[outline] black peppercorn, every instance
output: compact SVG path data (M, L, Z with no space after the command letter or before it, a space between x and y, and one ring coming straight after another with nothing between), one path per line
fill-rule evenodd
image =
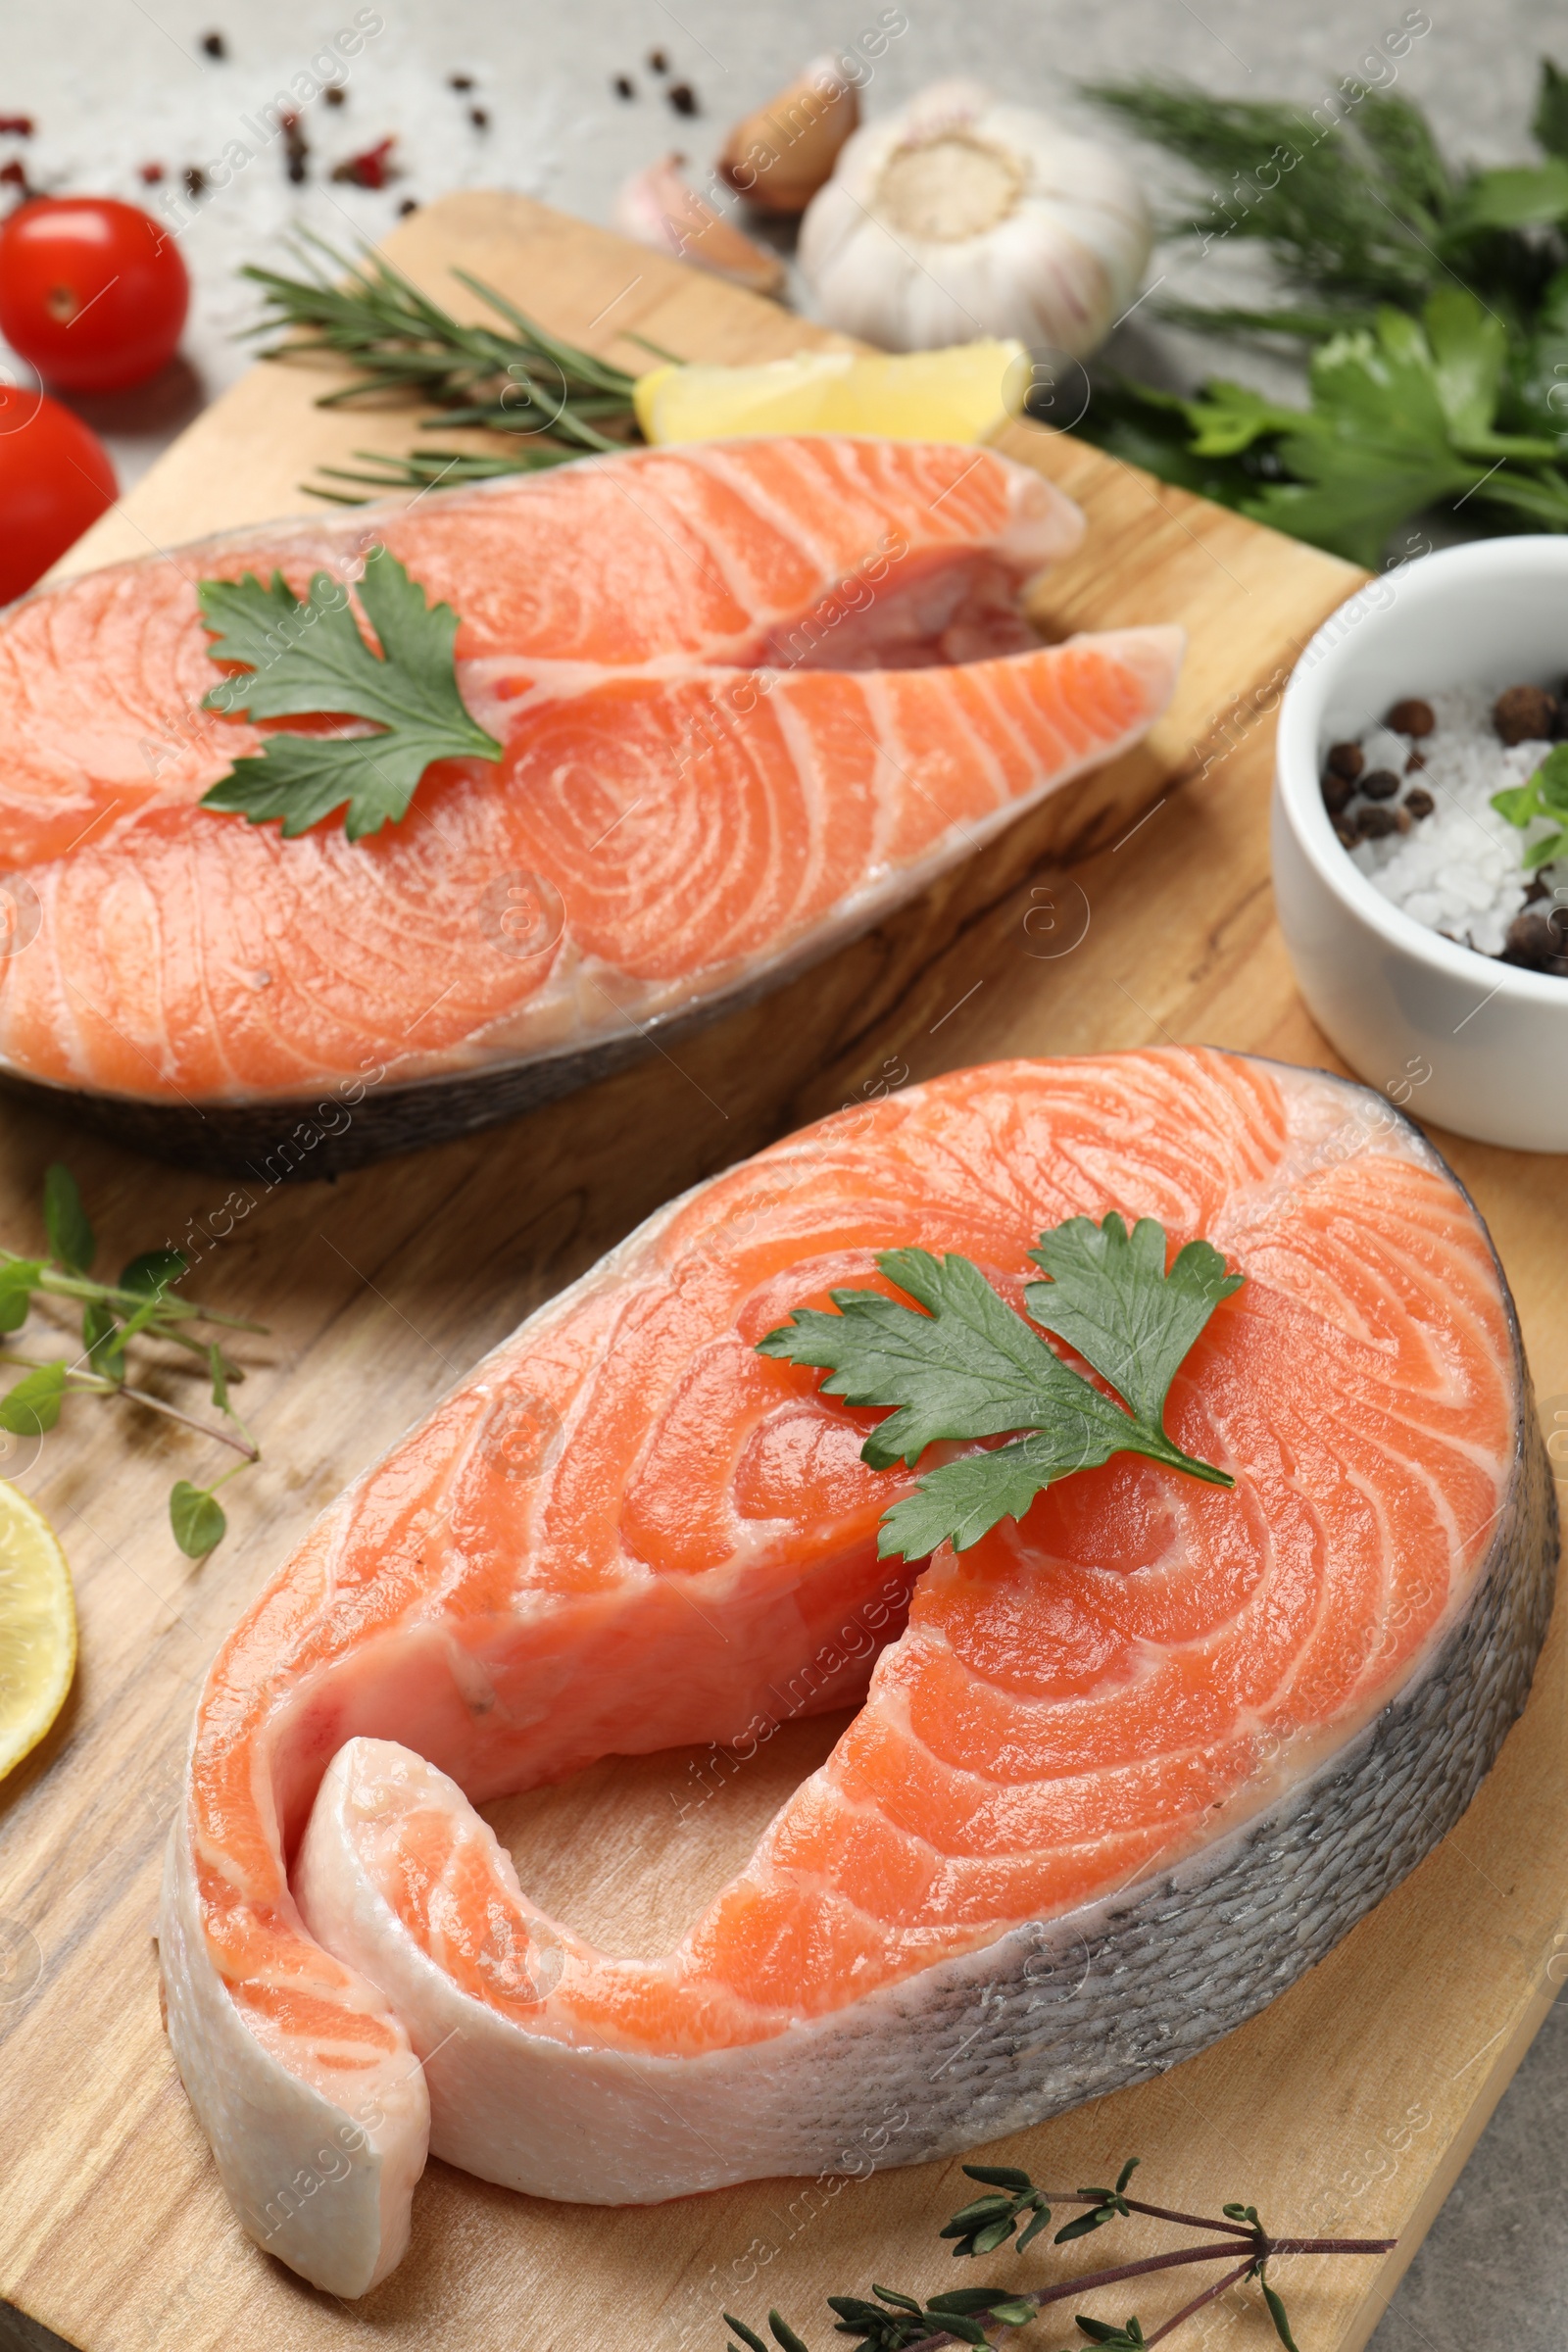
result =
M1558 709L1556 698L1540 686L1521 684L1508 688L1497 698L1493 710L1494 725L1500 740L1510 746L1527 741L1551 740L1558 724Z
M1392 771L1387 769L1378 769L1361 777L1359 789L1365 797L1375 802L1393 800L1397 796L1400 788L1400 778Z

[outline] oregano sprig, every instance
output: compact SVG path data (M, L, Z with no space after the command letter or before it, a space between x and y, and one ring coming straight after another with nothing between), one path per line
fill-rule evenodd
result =
M226 1533L226 1518L216 1498L217 1489L260 1458L260 1447L229 1400L229 1385L245 1377L220 1341L195 1325L262 1333L265 1325L188 1300L174 1288L189 1269L182 1251L169 1247L143 1251L128 1261L113 1284L93 1277L99 1243L70 1169L56 1162L45 1174L42 1207L49 1256L24 1256L0 1248L0 1367L21 1366L24 1374L0 1397L0 1428L16 1436L39 1437L56 1426L68 1397L87 1395L123 1399L234 1449L242 1458L204 1488L180 1479L170 1493L170 1516L175 1541L188 1557L205 1557ZM197 1358L220 1419L217 1424L198 1418L128 1376L128 1359L134 1345L164 1342ZM57 1323L67 1310L80 1312L82 1350L75 1360L25 1353L10 1340L34 1312Z
M857 2339L860 2352L935 2352L950 2344L989 2345L992 2329L1024 2327L1048 2306L1084 2297L1098 2289L1167 2270L1220 2262L1230 2267L1148 2335L1136 2313L1118 2323L1078 2312L1074 2321L1084 2340L1122 2352L1150 2352L1231 2287L1255 2278L1276 2333L1288 2352L1298 2352L1283 2300L1264 2275L1267 2262L1279 2255L1380 2254L1392 2251L1396 2240L1272 2237L1251 2204L1226 2203L1220 2220L1157 2206L1125 2195L1138 2159L1124 2163L1113 2188L1090 2187L1067 2191L1039 2187L1025 2171L1008 2167L964 2166L964 2174L991 2191L955 2214L940 2233L959 2256L994 2252L1009 2238L1025 2211L1034 2216L1012 2251L1019 2252L1050 2222L1052 2205L1075 2204L1085 2209L1056 2232L1055 2244L1066 2243L1132 2213L1214 2234L1214 2242L1181 2247L1094 2273L1023 2289L1002 2285L951 2290L924 2298L873 2282L871 2296L829 2295L837 2334ZM767 2317L773 2344L728 2311L722 2317L733 2333L728 2352L810 2352L804 2340L775 2308Z
M932 1443L1020 1436L930 1470L882 1518L881 1556L925 1557L945 1541L961 1552L1005 1517L1019 1518L1047 1486L1130 1450L1209 1484L1234 1487L1232 1474L1183 1450L1163 1428L1164 1403L1177 1371L1217 1305L1241 1287L1244 1276L1227 1274L1223 1255L1203 1239L1189 1242L1166 1269L1167 1236L1156 1219L1139 1219L1131 1233L1114 1210L1100 1225L1078 1216L1041 1234L1031 1257L1050 1279L1026 1286L1027 1321L1004 1300L971 1258L906 1248L878 1254L878 1270L917 1304L911 1307L865 1288L832 1290L833 1313L803 1307L758 1343L759 1353L830 1371L822 1389L856 1405L896 1408L867 1436L860 1452L871 1468L913 1465ZM1047 1344L1043 1330L1058 1335L1116 1391L1120 1404L1075 1371Z

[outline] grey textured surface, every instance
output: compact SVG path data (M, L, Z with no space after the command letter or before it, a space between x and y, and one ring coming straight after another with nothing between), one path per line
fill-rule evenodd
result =
M603 221L620 175L674 146L705 165L726 122L765 97L817 49L853 40L881 14L876 0L855 9L825 0L582 0L571 9L466 0L460 12L431 0L382 0L384 70L436 92L447 70L474 71L494 119L489 144L409 139L410 179L385 198L312 187L304 216L346 233L389 226L401 195L491 178ZM1015 97L1061 105L1074 77L1150 69L1182 73L1229 95L1287 93L1316 103L1406 13L1397 0L1318 0L1300 9L1251 0L1104 0L1096 10L1058 0L906 0L910 28L888 46L865 94L868 113L893 105L937 74L959 72L994 80ZM301 58L354 10L309 0L55 0L49 8L5 12L4 107L29 110L76 160L58 164L62 185L105 184L130 195L135 155L169 149L172 169L200 156L175 151L171 124L209 121L219 142L233 112L271 95L277 60ZM1373 2352L1559 2351L1568 2338L1568 2013L1558 2009L1531 2051L1373 2339ZM1429 108L1450 151L1490 162L1522 156L1539 53L1553 44L1568 63L1568 17L1545 0L1435 0L1432 30L1411 48L1399 85ZM188 242L202 301L192 342L194 373L100 416L127 481L239 361L225 334L237 319L217 214ZM686 122L668 112L641 62L655 44L697 88L705 113ZM52 2352L56 2339L0 2310L0 2352ZM209 69L196 47L209 23L230 33L232 74ZM370 61L344 120L377 136ZM640 85L635 103L616 102L609 77L630 70ZM1171 337L1170 363L1190 370L1195 349ZM132 159L109 172L99 159L110 154Z

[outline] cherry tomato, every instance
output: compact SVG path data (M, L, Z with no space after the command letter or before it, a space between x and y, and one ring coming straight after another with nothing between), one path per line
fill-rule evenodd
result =
M36 391L0 386L0 604L8 603L30 587L115 499L118 486L109 455L95 434L67 409Z
M163 368L176 349L188 307L189 280L173 238L141 209L111 198L32 198L11 213L0 229L0 333L51 384L74 391L118 391L141 382Z

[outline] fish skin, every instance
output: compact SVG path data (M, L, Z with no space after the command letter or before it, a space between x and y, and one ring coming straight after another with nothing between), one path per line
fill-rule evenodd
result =
M515 1114L766 991L878 920L1052 791L1131 747L1170 701L1182 633L1166 628L1108 631L1043 648L1017 620L1016 598L1034 574L1078 544L1082 514L1042 476L991 451L810 438L630 453L417 506L239 534L42 589L0 617L0 823L35 936L0 963L0 1079L144 1149L206 1165L310 1178ZM295 839L198 808L201 794L265 739L249 721L198 712L214 674L190 581L281 566L298 592L319 568L342 577L375 536L460 612L459 678L473 714L506 744L503 762L443 761L426 772L408 820L355 846L333 820ZM541 907L538 950L521 951L494 892L514 881Z
M1126 1120L1075 1150L1073 1184L1190 1224L1213 1186L1226 1205L1209 1223L1254 1284L1280 1281L1269 1202L1369 1150L1402 1169L1431 1215L1408 1246L1466 1248L1494 1288L1492 1351L1509 1432L1479 1560L1414 1650L1348 1715L1307 1716L1303 1734L1260 1748L1212 1826L1144 1852L1082 1899L961 1946L936 1936L853 1997L751 2024L692 2010L690 2055L582 2026L580 1984L665 1964L612 1964L532 1911L489 1832L426 1755L454 1752L453 1689L479 1724L507 1705L500 1648L459 1667L461 1619L418 1621L390 1691L333 1708L326 1684L287 1668L263 1720L291 1725L273 1759L277 1785L250 1825L231 1810L216 1846L213 1812L265 1786L244 1733L245 1690L333 1593L343 1619L352 1663L355 1619L383 1578L414 1594L432 1529L395 1453L326 1515L222 1654L202 1703L188 1793L172 1839L163 1944L174 2056L245 2227L273 2253L333 2292L363 2293L399 2259L408 2222L385 2211L425 2145L488 2179L582 2201L646 2201L755 2176L919 2162L1175 2064L1272 1999L1409 1870L1463 1811L1524 1700L1548 1612L1557 1546L1553 1497L1510 1303L1484 1230L1432 1149L1359 1087L1222 1055L1178 1050L957 1074L875 1106L868 1132L959 1172L977 1148L962 1106L983 1105L982 1137L1077 1085L1117 1089ZM819 1212L795 1168L830 1190L862 1162L841 1117L674 1202L503 1348L432 1417L424 1443L452 1460L488 1422L475 1399L520 1344L530 1368L528 1447L565 1464L567 1434L533 1409L562 1334L583 1316L609 1346L617 1298L651 1250L684 1248L696 1282L748 1198L760 1232L793 1234L777 1283L787 1300ZM540 2026L464 1993L401 1928L373 1843L385 1781L449 1816L559 1976L510 1994ZM713 1736L662 1685L648 1720L605 1730L622 1694L574 1729L572 1690L550 1669L553 1773L603 1749ZM288 1980L318 1984L327 2024L348 2009L352 2070L316 2080L262 1998L286 1954ZM1376 1345L1426 1352L1410 1377L1441 1422L1461 1330L1404 1333L1395 1320ZM319 2157L339 2147L412 2082L428 2082L428 2110L405 2113L326 2182ZM742 1627L734 1670L782 1677L802 1651L763 1618ZM876 1589L877 1563L827 1545L839 1618ZM1173 1087L1204 1116L1186 1159L1158 1137L1158 1105ZM666 1538L691 1569L701 1565L700 1494ZM898 1682L908 1642L884 1648L861 1725ZM1346 1330L1381 1305L1354 1291L1356 1260L1337 1270ZM631 1478L615 1524L642 1514L645 1547L662 1523ZM841 1705L854 1687L851 1660L841 1678L807 1692L815 1706ZM499 1765L469 1769L469 1798L501 1793ZM341 1539L353 1515L369 1513L371 1546L358 1555ZM523 1612L514 1639L546 1642L549 1620ZM591 1558L575 1571L592 1613L602 1611ZM1117 1525L1084 1504L1107 1561ZM774 1380L774 1368L738 1360L724 1379ZM448 1918L447 1967L466 1967L457 1920ZM1028 1685L1027 1648L1007 1647L1003 1663ZM1023 1182L1005 1160L988 1171L993 1190ZM296 1866L283 1882L274 1800ZM236 2075L257 2123L236 2129ZM1474 1315L1454 1257L1446 1284ZM699 1638L689 1645L694 1686L706 1672ZM340 2119L322 2133L323 2082ZM1140 1151L1148 1189L1127 1198Z

